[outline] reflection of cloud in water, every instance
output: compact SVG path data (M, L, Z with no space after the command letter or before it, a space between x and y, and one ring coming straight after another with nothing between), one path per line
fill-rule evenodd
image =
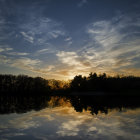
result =
M33 116L31 114L27 113L28 114L21 115L13 114L12 118L10 120L10 117L6 123L5 121L3 125L2 121L0 124L0 128L3 129L9 129L13 128L18 129L28 129L32 127L38 127L39 125L39 123L38 122L33 120Z
M125 112L119 113L121 112L114 111L114 110L107 115L101 114L96 116L92 116L86 113L87 112L79 114L77 114L74 118L70 118L73 119L62 123L61 126L58 127L58 131L56 133L61 136L76 136L83 135L83 138L87 136L90 138L88 139L92 138L99 139L99 138L106 139L117 139L121 138L128 139L139 139L140 137L139 133L136 134L135 131L137 128L137 131L140 131L140 126L139 128L138 122L136 122L137 119L130 115L136 114L139 116L140 111L140 109L138 110L137 110L139 113L135 113L134 114L135 110L129 110ZM140 124L140 119L139 122ZM82 134L80 133L83 132Z
M139 131L140 133L140 126L139 128L140 120L140 109L133 110L129 109L123 109L122 112L117 111L119 110L114 109L108 111L108 114L106 114L99 112L98 115L92 115L91 116L90 111L76 112L73 107L65 105L66 106L58 106L53 108L47 108L37 112L33 111L28 113L22 114L13 114L13 118L12 116L7 123L4 123L0 122L0 128L4 130L4 128L9 130L13 128L19 130L20 130L21 134L26 134L23 132L25 132L29 131L32 136L36 139L48 140L55 139L62 139L66 137L74 137L74 139L85 139L89 140L96 139L112 140L123 139L128 139L126 140L132 139L139 140L140 136ZM6 133L10 135L8 136L15 137L10 134L12 133ZM19 134L15 132L14 134ZM5 137L6 139L6 135L5 133Z
M24 133L7 133L9 134L5 134L4 136L9 137L20 136L27 135Z
M35 112L29 113L24 116L18 117L14 119L9 121L10 125L15 128L18 129L28 129L32 127L35 128L39 127L41 125L37 118L41 118L40 117L48 121L51 121L55 119L55 118L52 117L48 112L48 110L44 110L40 112Z
M81 129L77 127L80 126L83 122L83 120L77 120L71 121L70 119L70 121L62 123L62 124L59 128L60 130L55 133L62 135L60 136L74 136L78 135L78 133L80 130Z

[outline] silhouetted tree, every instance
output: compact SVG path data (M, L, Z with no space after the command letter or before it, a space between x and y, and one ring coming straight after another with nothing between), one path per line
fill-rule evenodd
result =
M128 92L135 91L140 92L140 77L129 76L125 77L127 76L119 77L121 76L113 77L109 76L107 77L106 73L100 74L99 76L95 73L90 73L88 77L82 77L82 75L76 76L74 78L71 83L71 89L77 91L99 91L122 92L126 91Z
M129 93L133 94L138 93L140 93L140 77L128 76L117 76L115 77L107 76L105 73L98 75L95 73L90 73L88 77L87 77L80 75L75 76L74 78L70 83L58 80L46 80L40 77L35 77L35 78L27 76L28 75L20 75L16 76L12 75L0 75L0 94L4 93L11 94L49 94L53 92L54 93L58 92L63 93L71 91L71 92L76 91L99 91L103 91L107 93L117 92L116 93L122 92L123 95L125 95Z
M47 94L50 93L50 86L48 85L48 81L42 78L38 77L35 78L29 77L25 75L20 75L16 76L10 75L0 75L0 91L1 93L14 94L23 94L21 93L28 94L36 94L38 91L38 94L45 93Z
M86 77L82 77L82 75L77 75L79 76L75 76L70 85L72 86L70 87L74 90L76 90L80 91L85 90L86 86Z
M97 78L97 74L96 73L92 73L92 71L89 75L88 79L90 80L95 79Z

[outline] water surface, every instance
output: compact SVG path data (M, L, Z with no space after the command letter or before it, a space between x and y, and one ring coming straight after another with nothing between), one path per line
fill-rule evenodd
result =
M22 140L27 139L34 140L69 140L73 139L78 140L124 140L140 140L140 110L139 103L138 99L127 99L123 100L117 99L104 99L92 97L80 97L76 96L70 97L60 97L56 96L50 97L4 97L0 97L0 139L3 140Z

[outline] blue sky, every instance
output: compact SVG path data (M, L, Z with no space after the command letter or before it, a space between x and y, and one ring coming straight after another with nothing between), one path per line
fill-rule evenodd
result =
M0 73L5 74L26 74L32 76L40 76L49 79L55 78L56 79L69 79L78 74L87 75L91 72L101 73L105 72L109 75L123 74L124 75L140 75L140 4L140 0L65 0L0 0Z

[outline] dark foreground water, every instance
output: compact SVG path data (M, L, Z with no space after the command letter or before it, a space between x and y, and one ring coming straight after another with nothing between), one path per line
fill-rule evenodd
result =
M60 97L56 96L50 97L32 97L28 96L26 97L0 96L0 140L34 140L140 140L140 107L139 98L123 98L115 97L108 98L102 97L91 97L93 96L85 97L87 96L81 97L76 96L68 97Z

